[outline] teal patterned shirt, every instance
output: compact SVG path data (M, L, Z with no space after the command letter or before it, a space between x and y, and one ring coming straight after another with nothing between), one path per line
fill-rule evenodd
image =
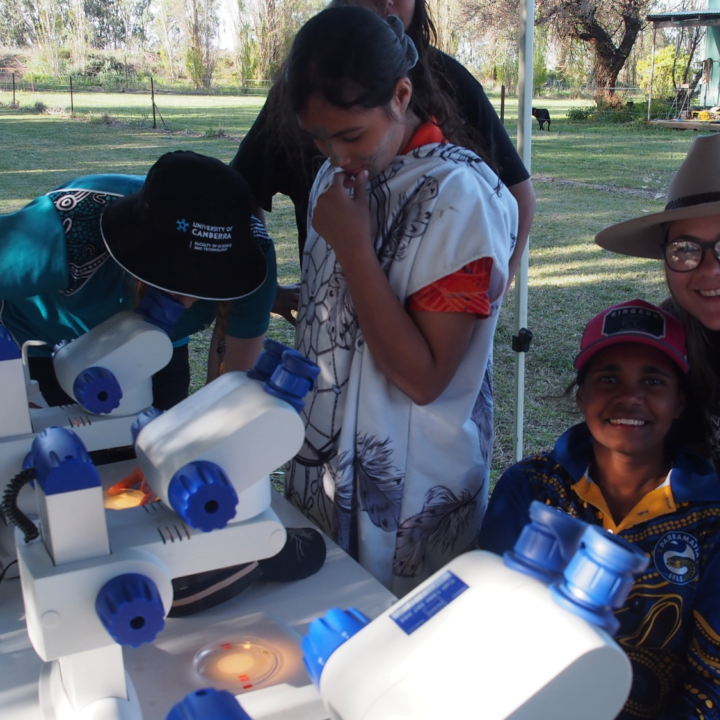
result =
M135 280L113 261L105 247L100 230L100 218L104 209L119 197L139 191L145 177L109 174L80 177L35 200L20 211L0 217L0 322L9 329L20 344L28 340L41 340L47 343L46 347L32 349L31 354L48 356L59 340L76 338L118 312L135 308ZM255 237L266 255L268 271L265 283L256 292L232 303L227 326L228 335L239 338L259 337L267 330L277 282L274 245L259 221L254 221ZM181 344L184 338L208 327L214 321L216 302L196 301L179 319L172 336L174 344Z

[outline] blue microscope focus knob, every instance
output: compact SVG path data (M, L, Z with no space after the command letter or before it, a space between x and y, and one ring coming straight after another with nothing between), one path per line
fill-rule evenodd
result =
M246 373L248 377L264 382L270 379L277 366L281 363L283 353L290 348L280 343L269 338L265 338L263 345L264 350L258 358L253 368Z
M95 604L96 612L103 625L114 640L121 645L126 645L136 648L153 641L164 626L165 613L157 586L149 577L135 573L128 573L114 578L105 584L98 593Z
M172 708L165 720L251 720L250 716L245 712L231 693L225 690L216 690L212 688L208 688L195 691L189 694Z
M175 473L168 486L168 499L175 512L193 527L207 532L216 529L223 529L235 515L238 499L236 492L221 467L211 461L196 461L187 464Z
M314 388L319 371L319 367L296 350L288 349L282 354L282 363L277 366L270 380L265 383L264 388L267 393L284 400L290 404L299 412L304 408L304 397Z
M112 371L102 367L91 367L81 372L77 377L73 385L73 393L80 404L91 413L98 414L108 414L118 407L123 396L122 390Z
M365 627L369 623L369 619L357 609L351 607L346 611L335 608L328 611L324 617L315 620L310 624L308 634L302 639L303 660L308 673L316 686L319 687L321 674L328 659L339 647Z
M5 327L0 325L0 361L6 360L19 359L21 356L21 351L19 347L15 342L9 330Z
M149 423L153 420L162 415L164 411L153 407L152 407L140 413L131 427L131 434L134 443L141 430Z
M551 591L556 602L567 609L614 635L619 625L612 610L622 607L634 583L634 575L646 569L650 560L644 552L621 538L595 526L589 526L583 535L578 549L564 571L562 580L551 586Z

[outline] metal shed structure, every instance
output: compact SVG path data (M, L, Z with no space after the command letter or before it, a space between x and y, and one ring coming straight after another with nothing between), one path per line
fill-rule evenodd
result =
M702 82L703 87L701 96L703 106L710 107L720 105L720 0L709 0L709 8L702 10L692 10L649 14L646 19L653 24L652 58L651 65L651 80L648 104L648 120L651 121L651 108L655 61L656 37L657 29L672 27L678 28L707 27L704 68ZM720 128L709 128L707 123L698 123L698 129L720 129ZM683 127L688 127L684 122Z

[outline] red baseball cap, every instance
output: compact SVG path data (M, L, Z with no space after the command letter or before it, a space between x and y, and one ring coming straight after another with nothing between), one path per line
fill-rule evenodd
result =
M661 308L640 299L636 299L627 302L611 306L594 317L585 328L581 343L581 350L575 359L574 365L576 369L582 370L596 353L609 346L622 343L637 343L656 348L665 354L676 363L683 373L687 373L689 368L686 354L686 331L678 319Z

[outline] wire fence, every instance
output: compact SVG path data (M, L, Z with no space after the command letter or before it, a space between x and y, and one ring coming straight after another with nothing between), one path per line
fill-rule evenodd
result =
M82 93L142 95L148 96L148 115L152 114L152 127L167 126L161 112L162 102L155 99L159 95L175 95L221 97L266 96L272 84L270 80L238 79L234 82L217 83L209 87L196 88L191 84L151 76L123 75L116 72L99 73L94 75L56 77L23 72L17 68L0 68L0 93L10 93L12 105L17 105L22 97L23 104L36 93L50 93L60 96L65 95L69 101L67 108L75 116L76 95ZM589 85L575 88L548 87L537 89L533 104L540 107L545 99L578 101L578 106L568 109L566 116L570 121L610 123L642 123L648 120L677 121L707 123L709 129L716 129L714 125L720 121L720 116L714 108L709 112L703 107L691 104L692 98L688 96L682 104L676 99L660 100L653 98L649 109L647 91L640 87L620 86L613 88L613 104L596 104L589 102L597 98L597 88ZM500 98L500 115L504 120L505 100L514 96L512 89L492 82L485 84L486 93Z
M155 94L184 94L241 96L246 95L266 95L272 83L271 80L239 79L233 84L227 83L198 88L189 83L169 82L163 79L150 76L141 77L135 76L124 77L115 73L102 73L95 76L77 76L55 77L38 75L31 73L21 73L11 68L0 68L0 91L11 92L52 92L61 93L80 92L97 92L114 93L118 92L137 93L149 93L154 89Z
M80 117L86 120L108 124L118 121L172 131L186 130L203 132L212 137L241 133L248 120L243 113L250 112L257 113L258 103L262 104L271 85L269 80L246 79L236 84L218 84L208 88L194 88L189 84L171 83L161 78L131 76L126 79L114 73L95 77L79 76L51 77L19 72L16 68L0 68L0 100L15 108L30 108L31 112L57 114L68 113L74 118ZM197 112L198 103L214 107L212 112ZM210 127L217 121L218 127ZM242 99L247 97L249 105ZM242 111L244 107L254 109Z
M544 98L555 99L582 100L594 100L597 94L597 86L593 84L579 85L570 85L566 82L548 81L542 85L534 87L533 94L536 99ZM623 101L636 101L642 98L647 99L647 90L638 86L619 85L608 89ZM500 94L502 85L499 81L485 80L482 85L487 93ZM505 85L506 91L509 96L517 96L517 85Z

